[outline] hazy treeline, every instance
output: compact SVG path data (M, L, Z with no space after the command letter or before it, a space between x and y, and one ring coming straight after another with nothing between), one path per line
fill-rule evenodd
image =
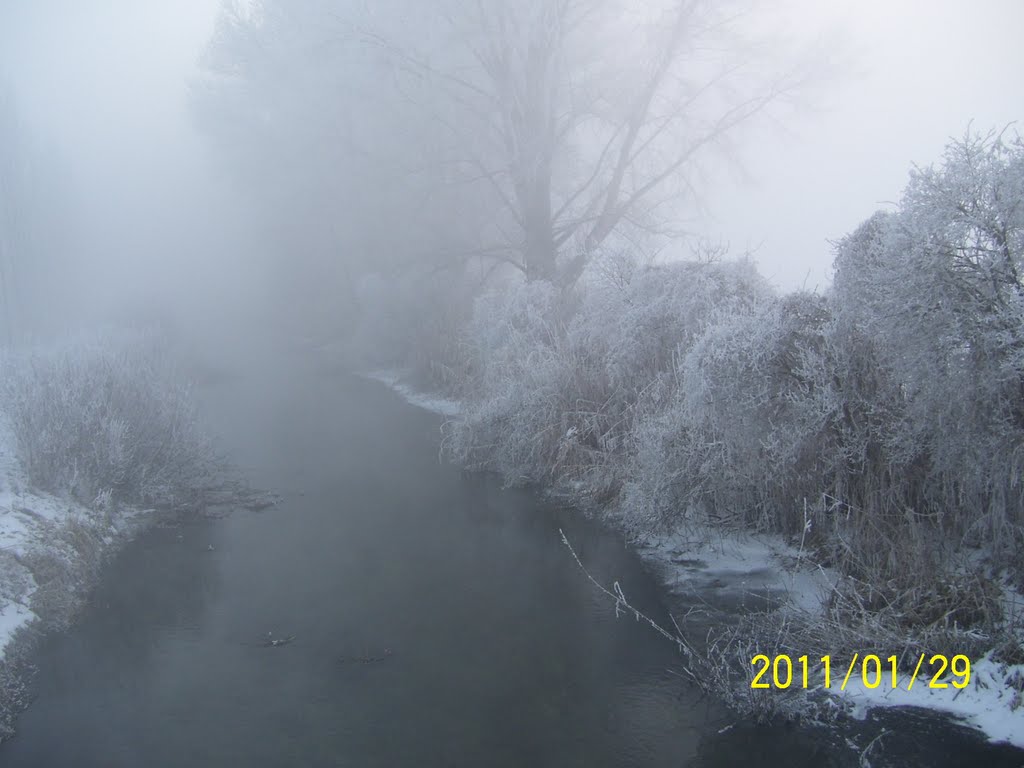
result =
M35 490L67 496L84 505L121 504L164 507L187 506L200 488L214 484L219 461L198 427L186 373L176 362L178 356L159 321L159 309L147 316L138 311L138 296L128 295L97 324L97 314L86 315L90 293L106 275L90 280L81 279L91 266L85 262L93 244L82 244L80 208L83 202L75 188L72 173L42 132L22 120L14 96L0 89L0 333L0 440L10 437L27 480ZM107 323L120 314L134 329L116 329Z

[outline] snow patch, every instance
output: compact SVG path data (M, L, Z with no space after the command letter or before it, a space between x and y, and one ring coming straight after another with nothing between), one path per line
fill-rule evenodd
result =
M0 657L2 657L8 643L18 629L36 618L35 614L22 604L15 602L8 602L0 606Z
M679 532L643 542L639 546L640 554L656 566L670 590L679 593L716 591L719 595L737 594L768 595L783 602L782 610L795 611L810 619L821 614L827 594L835 584L836 574L832 571L813 566L800 550L775 535L726 535L710 533L697 536ZM858 675L853 675L844 691L833 686L832 693L851 707L851 715L862 719L874 707L914 707L948 714L981 731L989 740L1024 747L1024 665L1008 665L993 661L990 654L972 663L970 683L965 689L928 687L929 677L921 675L908 692L906 680L895 690L882 684L873 689L866 687ZM1007 615L1019 617L1024 599L1007 588Z
M400 371L389 370L365 371L361 376L383 383L397 393L410 404L438 414L450 417L458 415L462 412L462 405L459 401L430 394L417 390L405 383L406 376Z
M827 595L835 583L835 573L812 564L800 549L786 542L782 537L764 534L737 535L709 532L694 535L678 532L642 542L638 546L641 556L655 564L670 590L678 593L711 590L728 593L768 596L781 602L783 609L810 614L819 614Z
M993 661L989 654L972 664L970 681L965 689L956 689L950 684L945 689L929 688L930 677L919 676L911 690L907 691L907 682L894 689L881 685L873 689L867 688L855 674L839 696L853 706L853 716L864 717L873 707L916 707L948 713L981 731L992 741L1009 743L1024 749L1024 703L1019 688L1024 682L1024 665L1007 665Z
M61 526L87 518L95 519L97 513L73 502L30 490L28 479L16 457L16 442L7 420L0 413L0 660L6 656L8 646L17 631L38 618L28 606L36 587L35 578L23 561L24 555L47 550L64 558L68 555L53 541ZM138 509L122 509L109 518L110 531L102 540L110 545L117 539L113 534L122 529L127 522L141 513Z
M14 436L6 419L0 416L0 555L10 554L14 557L3 557L0 572L0 659L5 655L7 646L17 630L37 617L19 600L27 600L34 588L34 581L30 573L20 560L32 543L39 540L40 527L57 516L58 506L54 500L42 498L21 490L27 487L26 479L16 458Z

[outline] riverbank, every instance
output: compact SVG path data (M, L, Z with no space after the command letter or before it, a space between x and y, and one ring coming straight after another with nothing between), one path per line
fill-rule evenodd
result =
M809 628L828 622L832 594L837 588L838 573L815 563L801 542L794 544L777 535L708 531L679 531L659 536L646 536L635 545L668 590L677 596L700 596L721 605L733 605L738 613L771 611L788 625ZM971 678L963 689L950 685L951 678L935 678L935 688L925 679L908 690L908 675L901 675L896 688L875 683L871 675L854 675L842 686L832 685L824 707L816 692L772 692L788 698L786 712L817 716L823 711L865 720L873 709L917 708L949 716L983 734L992 743L1006 743L1024 749L1024 665L990 651L971 660ZM410 376L398 370L365 372L363 376L383 383L412 404L451 419L463 410L459 401L421 391L411 384ZM1024 624L1024 599L1008 584L1003 584L1004 621L1009 628ZM832 651L825 648L786 649L793 658L806 654L816 659ZM887 657L894 650L864 647L859 652ZM747 669L744 686L753 672Z
M895 689L891 684L888 657L899 649L864 646L857 651L860 659L846 684L833 678L829 698L839 709L821 705L823 700L813 698L814 676L822 677L821 656L831 654L832 676L843 677L853 658L847 650L842 655L827 647L791 647L775 638L765 638L765 627L791 639L829 635L812 630L830 624L830 600L838 578L836 572L815 565L800 548L787 543L780 536L726 534L703 538L677 533L639 543L639 552L651 564L669 590L678 595L702 594L717 604L732 604L751 612L773 611L780 621L758 622L758 636L753 638L752 647L765 640L778 645L764 653L789 655L797 678L801 672L798 656L809 656L812 695L797 692L787 711L818 716L824 710L863 720L875 709L915 708L948 715L983 734L992 743L1008 743L1024 750L1024 663L1007 663L994 649L970 660L970 678L962 689L963 678L947 673L939 678L928 670L911 686L911 673L900 669ZM1007 626L1020 626L1024 618L1024 598L1003 584ZM863 658L870 653L881 658L879 674L869 661L866 673ZM785 695L772 690L770 695Z
M167 338L155 332L111 328L35 346L6 350L1 361L0 401L0 740L13 734L13 719L27 704L26 686L32 672L30 649L43 633L66 630L76 619L111 555L150 523L203 512L210 507L261 508L275 503L273 497L253 491L231 477L227 462L220 456L199 420L187 366L192 361Z
M27 705L26 685L31 672L30 650L42 632L65 629L73 621L99 575L102 564L153 519L146 511L102 501L92 508L52 495L32 490L26 473L17 459L14 436L6 419L0 417L0 741L12 735L14 719Z

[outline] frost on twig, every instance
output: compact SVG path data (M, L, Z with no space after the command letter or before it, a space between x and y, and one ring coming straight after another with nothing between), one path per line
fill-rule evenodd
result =
M578 566L590 582L594 584L599 590L614 601L616 617L632 614L636 622L644 622L660 635L676 645L678 650L692 660L695 651L683 636L674 618L672 619L676 632L671 632L629 603L618 581L614 581L611 591L595 579L582 563L561 527L559 531L563 543L571 553Z

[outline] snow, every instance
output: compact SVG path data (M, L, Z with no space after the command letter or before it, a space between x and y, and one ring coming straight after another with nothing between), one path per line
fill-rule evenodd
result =
M8 602L0 607L0 655L15 632L15 631L37 617L23 604L16 602Z
M0 493L0 550L10 552L19 557L24 553L22 546L29 534L29 528L24 518L19 514L13 511L13 496L8 493Z
M0 658L4 655L7 646L16 631L34 619L35 615L22 603L30 597L35 585L34 580L19 560L31 543L35 540L44 521L55 518L58 506L51 500L20 492L27 484L16 458L13 434L5 420L0 417L0 554L4 567L0 574ZM15 597L20 591L17 586L19 582L28 586L24 593ZM2 555L13 554L13 559Z
M992 741L1005 742L1024 748L1024 702L1018 692L1009 683L1010 679L1024 680L1024 665L1005 665L994 661L987 655L971 664L971 678L966 688L959 690L950 685L944 689L929 688L928 679L920 675L910 691L904 681L895 689L881 685L874 689L865 688L862 679L852 676L845 690L838 695L853 706L855 716L864 717L872 707L918 707L949 713L981 731Z
M30 492L14 493L7 489L12 481L8 480L4 485L4 490L0 491L0 550L6 550L19 557L25 554L26 545L40 540L39 535L40 529L48 523L56 521L67 515L69 508L68 504L53 497ZM4 468L0 465L0 474ZM15 487L21 484L15 481ZM10 473L3 476L10 478Z
M691 535L678 532L649 540L639 545L640 555L656 564L670 590L679 593L713 589L720 592L763 596L767 594L783 602L785 609L805 613L818 613L835 580L835 574L828 570L813 566L800 549L786 542L782 537L764 534L735 535L710 532Z
M82 506L51 495L30 490L28 480L16 457L15 441L9 425L0 414L0 659L6 654L8 645L17 631L37 618L28 605L37 586L32 574L22 558L31 552L53 547L52 542L55 530L66 521L96 514ZM136 510L125 509L111 523L114 527L137 514ZM115 539L109 536L104 538L110 543Z
M677 593L707 592L713 590L722 596L767 595L785 601L782 610L794 611L812 619L821 612L827 594L835 583L835 572L811 566L800 550L775 535L688 535L676 533L646 541L639 546L640 554L656 566L669 589ZM853 716L862 718L874 707L916 707L949 714L980 730L989 740L1024 747L1024 698L1013 685L1024 683L1024 665L1011 666L998 663L988 656L971 662L971 681L964 690L928 688L929 678L920 677L911 690L906 690L909 679L902 682L896 690L880 685L874 689L867 688L857 675L852 676L844 691L833 685L832 693L851 707ZM1018 616L1024 602L1018 594L1009 594L1006 600Z
M363 373L365 377L383 383L397 393L410 404L438 414L450 417L458 415L462 410L462 405L459 401L425 393L415 389L404 382L405 374L399 371L387 370L376 370Z

